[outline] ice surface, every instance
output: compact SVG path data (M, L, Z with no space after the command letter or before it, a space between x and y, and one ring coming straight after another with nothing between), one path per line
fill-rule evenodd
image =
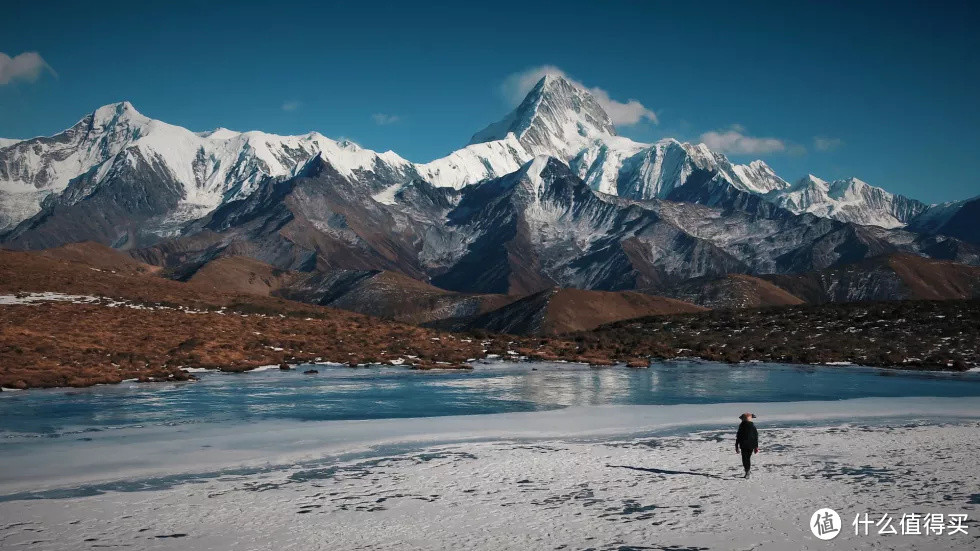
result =
M340 421L259 421L241 425L210 423L192 425L131 427L87 434L83 444L50 446L39 461L37 449L7 450L0 457L0 494L100 483L110 481L209 472L221 469L289 464L394 445L425 445L454 442L517 438L527 439L603 437L709 426L726 426L738 415L731 412L756 411L768 422L803 423L897 416L910 417L980 418L980 402L974 398L904 398L866 398L832 401L572 407L549 411L396 419Z
M369 441L390 444L358 457L274 465L264 469L157 486L136 481L108 493L84 497L0 501L0 538L4 548L75 549L90 546L133 546L143 549L531 549L580 548L729 549L786 550L820 545L835 549L970 549L977 530L975 481L980 477L980 453L975 445L979 410L975 399L866 400L829 402L587 408L530 414L371 422L319 423L285 432L265 427L239 437L264 439L266 458L305 442L334 450ZM860 513L969 513L970 536L907 537L853 536L847 524ZM747 409L759 413L760 453L754 457L753 479L743 480L732 442L736 413ZM807 527L811 513L823 506L833 507L844 518L845 530L830 546L816 540ZM194 442L180 436L179 446L214 445L212 453L229 458L221 438ZM924 421L922 416L971 416L970 420ZM180 455L168 454L155 461L165 463L184 461ZM810 421L808 426L791 426L790 421ZM868 417L902 415L870 422ZM390 447L396 440L411 446Z

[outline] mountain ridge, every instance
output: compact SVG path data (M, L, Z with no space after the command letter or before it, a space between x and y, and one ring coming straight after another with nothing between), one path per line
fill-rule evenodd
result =
M0 151L0 228L10 228L39 211L45 196L62 193L72 180L95 170L89 178L97 183L112 166L108 161L136 144L136 151L150 165L158 157L179 195L171 221L177 223L204 215L222 202L249 194L261 177L289 177L319 152L343 173L375 173L390 186L421 177L440 187L457 188L512 172L537 155L548 154L567 162L594 190L638 199L665 198L696 169L721 172L725 181L739 190L764 195L795 212L811 212L847 221L899 227L912 216L871 216L855 211L851 200L847 209L822 208L785 195L791 186L761 160L740 166L700 144L689 144L670 139L647 145L617 136L609 117L590 93L561 76L548 75L542 78L518 107L504 119L475 134L470 144L442 158L425 163L411 163L390 151L380 153L365 149L347 140L332 140L316 132L298 136L278 136L257 131L237 132L221 128L196 133L143 116L128 101L102 106L67 130L53 136L10 143ZM876 202L887 202L897 197L921 211L921 204L873 187ZM173 228L161 223L160 233L173 232ZM50 153L33 154L38 147L51 149ZM877 204L876 209L890 210L892 206ZM168 141L185 144L174 148ZM833 199L824 196L821 205Z
M618 136L608 116L589 92L560 76L543 77L514 112L477 134L467 147L425 164L412 163L391 152L377 153L346 140L332 140L316 133L290 137L219 129L197 133L145 117L126 101L100 108L60 135L21 142L0 149L0 204L9 224L0 241L10 248L40 249L88 239L129 251L136 258L188 278L214 258L238 253L283 270L322 272L341 270L393 272L455 292L483 294L529 294L556 286L609 291L667 288L691 278L802 273L899 252L969 263L980 262L969 216L971 202L933 208L851 178L830 183L811 176L790 185L761 160L740 166L702 144L683 143L669 138L647 145ZM34 213L10 227L12 213L23 207Z

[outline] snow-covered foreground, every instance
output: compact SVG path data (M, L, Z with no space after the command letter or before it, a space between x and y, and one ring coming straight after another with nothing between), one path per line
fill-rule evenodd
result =
M732 428L671 430L630 436L596 436L597 427L617 425L610 417L631 408L583 408L572 417L591 409L597 421L562 435L531 439L501 437L449 444L425 443L406 448L381 448L351 460L296 464L244 474L227 474L154 490L113 492L81 498L0 501L0 549L80 549L103 546L148 549L849 549L976 549L980 531L976 520L980 494L980 453L975 442L980 430L980 412L965 399L936 399L932 409L911 398L911 413L904 418L886 417L885 401L843 401L808 407L802 417L824 420L802 426L775 421L788 416L788 404L756 404L764 416L758 421L762 440L753 478L745 481L731 441L738 407L732 406ZM850 524L856 514L867 512L875 520L884 512L898 518L904 513L968 514L967 534L903 536L854 535ZM811 514L820 507L833 507L844 520L844 531L829 543L817 540L807 527ZM830 422L834 408L838 416L849 409L864 418ZM530 425L557 412L525 414ZM492 425L498 416L472 416L455 421L486 419ZM390 421L373 421L361 426L367 432ZM683 406L644 406L650 413ZM701 407L708 418L717 413L713 405ZM692 426L703 420L692 412ZM891 414L902 402L892 399ZM945 421L930 416L946 413Z

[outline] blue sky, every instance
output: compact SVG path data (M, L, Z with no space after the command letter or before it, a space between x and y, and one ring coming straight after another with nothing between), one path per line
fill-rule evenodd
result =
M557 67L585 85L602 89L618 102L636 100L649 116L619 127L620 133L645 142L668 136L690 141L706 140L740 163L761 157L789 180L811 172L826 179L851 176L932 203L980 195L980 182L973 169L980 152L980 64L973 57L980 49L980 9L968 2L915 3L755 2L529 2L303 2L48 2L6 1L0 28L0 70L0 137L28 137L59 132L102 104L127 99L148 116L200 131L217 127L285 133L321 132L331 137L347 137L375 150L391 149L414 161L431 160L465 144L471 134L504 115L514 104L507 82L543 66ZM40 58L16 56L35 51Z

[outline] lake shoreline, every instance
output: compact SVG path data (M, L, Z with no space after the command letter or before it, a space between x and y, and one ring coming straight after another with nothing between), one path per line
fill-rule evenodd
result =
M283 371L300 370L311 376L319 375L317 367L326 366L340 366L352 370L377 367L438 372L464 372L473 370L474 364L491 365L500 362L515 362L533 369L537 366L554 363L589 367L593 369L625 368L632 369L648 369L651 364L659 362L688 361L710 363L721 363L734 367L771 363L763 360L754 360L731 362L709 358L679 354L672 357L651 358L643 365L612 361L595 363L587 361L558 359L531 359L510 357L506 359L484 357L474 362L442 365L438 363L423 366L405 365L401 363L374 364L366 363L353 365L315 360L306 362L260 365L252 367L227 369L219 367L178 367L179 374L169 370L158 374L129 379L87 380L67 385L24 387L0 387L0 392L17 392L26 390L84 388L133 382L147 385L178 382L192 383L198 380L196 373L207 372L216 372L230 374L240 373L244 374L273 369ZM903 366L862 364L840 361L831 361L820 363L777 362L782 364L797 367L827 367L843 369L868 368L897 373L906 372L939 373L959 373L976 372L977 368L959 369L951 367L908 365Z
M582 363L597 367L621 364L639 369L653 362L691 357L735 365L755 361L804 365L858 365L896 370L964 372L977 368L980 357L980 301L907 301L732 310L656 316L613 323L590 331L557 336L518 336L481 333L448 333L320 307L282 301L190 303L151 302L93 296L24 293L6 296L0 312L0 387L14 389L93 386L135 379L141 382L193 380L193 371L204 369L238 372L274 365L284 367L325 362L350 366L395 365L421 369L469 369L474 361L496 358L533 361Z

